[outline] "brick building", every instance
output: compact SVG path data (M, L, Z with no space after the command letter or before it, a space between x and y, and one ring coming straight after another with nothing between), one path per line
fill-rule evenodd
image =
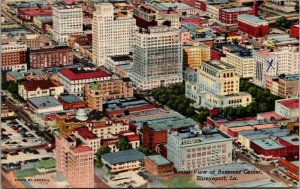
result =
M149 171L152 174L156 176L164 176L173 175L174 173L174 168L173 163L168 160L162 156L158 154L159 155L154 155L146 156L144 161L144 165L145 169Z
M75 95L69 94L62 94L58 97L58 101L63 105L65 111L66 110L73 109L77 109L84 108L85 106L85 102Z
M299 25L294 25L290 27L290 37L293 38L299 38Z
M238 7L236 8L227 8L219 9L219 21L226 24L236 24L238 21L238 15L243 14L251 14L253 13L253 9L249 7Z
M265 88L269 89L272 94L285 98L298 97L299 95L299 76L298 74L294 74L284 75L284 74L277 77L278 76L266 76L264 86L265 84Z
M269 32L269 25L268 21L260 18L259 17L247 14L242 14L238 16L238 30L249 35L249 36L256 37L265 37Z
M73 64L73 57L72 50L70 47L66 46L49 46L45 47L28 49L29 63L30 68L35 69L50 67L60 66L71 65Z
M23 42L10 42L8 43L2 43L1 46L1 69L4 70L9 70L13 71L20 70L27 70L26 57L26 53L27 45Z
M18 18L20 18L20 19L28 22L32 22L34 18L34 17L41 16L51 16L52 14L52 8L50 7L25 7L21 8L18 8Z

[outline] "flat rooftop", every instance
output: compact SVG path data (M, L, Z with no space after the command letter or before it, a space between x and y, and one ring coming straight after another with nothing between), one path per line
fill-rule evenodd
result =
M252 126L266 124L270 124L272 123L266 120L251 120L247 121L241 121L230 123L225 123L224 126L227 127L231 128L234 127L250 126Z
M250 11L254 10L250 7L237 7L235 8L227 8L223 9L223 11L228 12L241 12Z
M198 125L199 124L192 119L190 118L184 118L182 119L176 120L163 122L159 123L156 123L149 125L150 128L156 131L164 131L170 129L178 129L183 127L192 126Z
M39 69L31 69L27 71L23 70L13 71L11 71L6 74L8 74L17 80L24 79L25 76L28 75L32 74L35 75L40 75L44 74L44 71L43 71Z
M276 127L274 128L270 128L254 130L246 131L242 131L238 132L238 134L250 139L251 140L253 140L264 139L272 137L279 137L288 136L290 133L290 131L286 129L281 129L280 127Z
M132 65L130 64L121 64L123 65L119 65L115 66L123 70L127 71L131 71L132 69Z
M274 150L279 148L283 148L286 147L282 145L273 140L269 139L263 139L259 140L252 140L251 142L257 145L266 150L270 150L274 149Z
M151 103L143 99L138 99L133 97L133 98L120 99L116 99L103 102L103 104L106 104L107 106L106 112L107 111L109 112L119 110L123 110L131 108L141 107L142 106L151 105Z
M286 136L284 137L279 137L282 139L293 145L298 146L299 146L299 136Z
M44 96L42 97L36 97L28 99L28 103L29 102L35 106L37 108L45 108L49 107L62 106L62 104L56 99L52 96Z
M223 133L216 129L204 130L203 128L202 133L203 134L198 135L193 133L189 131L185 132L178 132L177 136L176 137L180 139L198 138L200 139L200 142L204 143L211 142L215 141L226 140L230 139L231 141L231 138ZM190 129L195 131L199 131L201 130L195 129Z
M60 99L68 103L73 103L82 102L82 101L78 96L71 94L62 94L59 96L59 100Z
M262 23L268 23L267 20L264 19L250 14L242 14L238 16L238 19L241 19L249 21L249 22L257 24Z
M129 61L133 60L130 56L126 55L121 55L117 56L111 56L110 58L114 61Z
M145 156L142 152L139 151L134 149L129 149L131 150L126 150L112 153L108 153L101 156L102 160L103 159L111 165L124 163L134 161L143 161Z
M290 109L299 109L299 98L290 98L292 99L287 99L279 100L276 102Z
M211 67L212 67L218 70L221 70L234 69L234 66L231 65L224 62L215 60L211 60L211 61L204 62L204 66L205 64L210 66Z
M148 158L157 165L164 165L172 163L161 155L159 154L155 155L151 155L146 157Z
M169 10L170 7L173 11L175 7L176 8L180 10L195 9L195 8L184 3L177 3L179 2L171 3L166 3L155 2L151 3L147 3L147 5L149 5L161 11L164 11Z

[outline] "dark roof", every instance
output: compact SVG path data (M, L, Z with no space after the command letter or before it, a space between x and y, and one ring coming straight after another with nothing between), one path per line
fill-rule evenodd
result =
M71 103L82 102L82 101L78 96L71 94L62 94L59 96L59 100L60 99L67 103Z
M108 153L101 156L101 158L105 160L107 162L112 165L122 163L139 160L139 161L143 161L145 156L143 153L137 150L132 149L130 150L126 150L112 153Z
M66 77L71 80L77 80L88 79L95 78L108 77L109 75L108 73L104 71L99 69L95 70L86 70L79 68L80 69L72 68L71 69L67 69L61 70L59 72Z
M34 91L38 88L42 89L42 90L51 88L52 87L56 87L56 85L50 80L28 80L30 81L26 81L22 84L27 91Z

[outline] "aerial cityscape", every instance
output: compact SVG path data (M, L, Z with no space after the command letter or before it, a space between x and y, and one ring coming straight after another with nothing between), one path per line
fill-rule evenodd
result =
M299 0L1 0L1 188L230 188L297 188L299 184L299 44Z

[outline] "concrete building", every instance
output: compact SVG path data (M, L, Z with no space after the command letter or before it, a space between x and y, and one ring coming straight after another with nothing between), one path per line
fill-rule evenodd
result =
M300 66L299 57L299 46L287 46L283 47L279 47L272 50L264 50L254 51L253 53L253 57L255 61L254 66L254 71L253 69L254 76L253 81L256 85L260 86L264 86L266 78L266 76L278 76L282 74L298 74L299 72L299 64Z
M250 94L246 92L239 92L239 78L236 71L234 67L226 63L218 61L204 62L198 71L198 77L197 82L186 82L186 89L185 96L195 101L195 106L206 107L210 109L217 107L230 107L247 106L252 102L252 98Z
M63 111L63 106L58 100L51 96L43 96L41 97L36 97L28 99L28 101L27 105L30 111L31 111L36 114L38 114L50 112L56 112Z
M80 128L75 128L73 131L73 135L78 138L84 143L93 150L94 154L97 152L98 148L102 147L101 146L101 141L99 137L90 131L88 127L78 127Z
M299 76L300 75L296 74L283 75L285 74L278 76L266 76L265 78L265 82L264 87L270 90L271 93L275 95L279 96L283 98L299 97Z
M45 96L53 96L57 98L58 96L59 95L64 92L64 86L63 86L59 83L57 83L47 79L48 80L32 80L26 81L19 85L18 86L18 94L25 100L29 99L29 98Z
M7 81L11 81L15 83L16 83L21 80L44 80L48 79L48 75L43 71L38 69L31 69L27 71L22 70L7 72L6 75L6 79Z
M106 100L122 98L128 98L133 97L133 88L129 86L129 83L122 80L109 80L107 81L103 81L95 83L87 84L84 88L85 98L87 105L87 106L90 110L97 109L98 111L102 111L103 101Z
M80 97L84 97L84 86L87 84L99 81L109 80L110 79L110 75L106 72L102 70L98 69L86 68L82 68L78 67L80 68L73 68L60 70L58 74L59 80L60 83L64 86L66 91L70 94L74 94Z
M144 164L145 169L149 171L152 174L156 176L164 176L173 175L174 173L174 168L173 163L168 160L159 154L155 155L146 156L144 162L145 166Z
M167 151L167 157L170 161L174 163L174 166L177 171L193 171L201 168L220 165L229 164L232 162L232 139L224 134L216 130L201 130L191 129L187 130L171 132L168 134Z
M199 68L204 61L209 61L210 59L210 47L206 45L199 43L198 43L195 42L190 45L184 45L183 48L183 66L185 67L189 67L195 69Z
M141 152L140 151L131 149L132 150L126 150L118 152L110 153L105 154L101 156L101 159L103 163L109 167L110 167L110 173L116 173L124 171L133 170L140 168L142 165L143 164L145 155Z
M8 43L2 43L1 46L1 69L4 70L10 71L23 70L27 70L26 55L27 45L23 42L10 42Z
M238 7L234 8L224 8L219 10L219 20L221 23L230 24L236 24L238 21L238 16L241 14L251 14L253 13L253 9L249 7Z
M53 23L54 39L59 43L67 43L67 42L69 35L80 34L84 33L83 32L83 16L82 7L78 5L74 4L67 4L64 2L58 2L52 6L53 10Z
M267 20L259 18L259 17L253 15L247 14L242 14L238 16L238 30L248 35L256 38L261 37L265 37L269 32L269 24Z
M32 48L27 51L29 58L29 64L30 68L35 69L41 69L47 67L64 66L73 64L73 53L71 48L67 46L45 46L47 47L33 48Z
M280 100L276 100L275 103L275 112L280 115L288 119L295 119L299 118L299 97L295 98L285 99Z
M176 29L165 26L159 27L150 27L146 31L141 29L140 31L136 33L134 44L133 68L132 79L138 90L149 90L161 86L165 86L174 83L182 82L182 49L180 39L180 31Z
M222 61L229 64L230 65L234 66L236 69L237 75L241 78L253 78L253 71L254 61L253 56L251 51L245 49L244 51L234 52L225 52L226 57L221 57L221 61Z
M4 37L1 39L2 43L16 42L20 41L24 42L27 46L27 48L39 48L45 46L52 46L53 42L52 40L41 34L35 34L31 33L29 34L24 34L18 35L11 37Z
M121 55L117 56L112 56L106 57L104 66L108 69L115 73L117 70L117 66L123 65L127 65L132 64L133 60L131 56L127 55Z
M132 52L133 36L135 31L136 25L136 20L134 19L129 11L122 12L118 12L117 15L114 15L114 6L110 3L103 3L96 5L96 10L93 14L92 28L93 30L93 42L92 46L93 56L93 62L98 66L103 66L105 63L105 58L109 56L123 55L127 55Z
M71 185L72 187L77 188L94 188L94 154L93 150L84 143L80 143L74 135L68 136L62 136L56 137L56 149L55 147L56 169L57 173L63 175Z

